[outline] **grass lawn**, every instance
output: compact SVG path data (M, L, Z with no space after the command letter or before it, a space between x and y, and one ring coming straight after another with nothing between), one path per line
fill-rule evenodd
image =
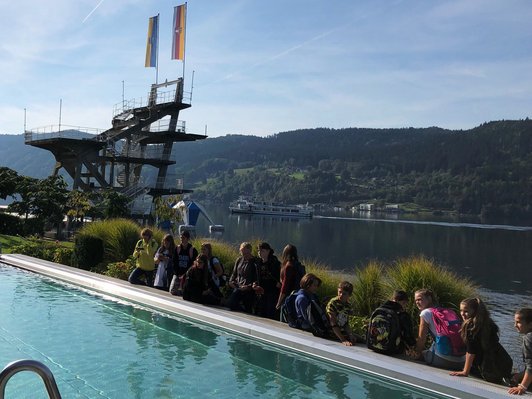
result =
M17 245L24 243L27 240L23 237L17 236L12 236L1 234L0 235L0 240L2 251L2 253L11 253L10 250L11 247Z
M28 240L27 238L19 236L13 236L2 234L0 234L0 240L2 251L2 253L7 253L5 254L11 253L11 247L22 244ZM70 248L74 248L74 243L70 241L61 241L59 244L63 247ZM45 241L50 241L48 240L42 240Z

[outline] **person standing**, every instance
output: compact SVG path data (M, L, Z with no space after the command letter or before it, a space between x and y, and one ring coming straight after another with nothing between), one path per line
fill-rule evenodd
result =
M193 263L198 254L197 250L192 245L190 242L190 235L189 231L185 230L180 234L180 243L176 248L173 265L173 275L170 287L170 293L173 295L182 295L182 287L184 275Z
M173 271L173 257L175 253L175 243L172 235L168 234L164 236L160 247L155 255L154 260L157 267L154 282L154 287L164 291L168 291Z
M280 292L275 309L281 309L286 297L287 297L295 290L299 290L301 278L306 274L304 266L299 262L297 248L291 244L287 244L283 250L282 257L282 266L280 274L281 284Z
M258 316L272 319L279 320L279 312L276 308L276 304L279 296L279 290L281 286L280 281L280 262L274 254L272 247L266 242L261 242L258 247L257 270L257 283L254 288L257 294L257 299L256 312Z
M136 244L133 254L133 256L136 260L136 267L129 276L128 280L131 284L153 286L153 277L155 266L154 257L158 247L157 242L153 238L153 234L152 230L148 228L144 228L141 232L141 239ZM140 279L143 275L144 280Z
M202 243L200 248L201 254L206 256L208 260L207 267L211 282L212 282L211 287L213 290L214 294L220 298L224 297L219 289L227 282L223 279L228 277L224 275L223 266L220 261L217 257L213 256L212 249L212 245L207 242Z
M236 260L229 282L229 287L233 289L227 303L228 307L232 310L243 310L247 313L252 313L256 295L254 288L257 282L256 261L252 254L252 245L248 242L243 242L240 246L240 252L241 256Z

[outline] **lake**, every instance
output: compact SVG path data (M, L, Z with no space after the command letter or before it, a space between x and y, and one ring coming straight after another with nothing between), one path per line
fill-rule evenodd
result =
M417 220L411 218L401 221L402 215L396 215L389 219L365 217L349 212L320 212L312 219L294 219L256 215L231 214L225 205L202 204L214 223L225 225L225 232L215 236L236 244L257 238L267 241L275 248L278 256L287 242L296 245L301 258L318 261L327 265L333 270L352 273L356 268L364 265L372 259L389 262L401 257L420 254L433 259L462 276L470 277L475 283L491 290L507 293L532 294L532 227L500 225L487 225L457 222ZM201 216L196 230L199 236L208 235L208 222Z
M318 212L313 219L295 219L255 215L230 214L227 205L203 203L203 206L215 224L223 224L225 232L211 234L215 238L220 238L237 246L240 242L260 239L269 242L279 256L287 242L296 245L301 258L318 261L329 266L332 270L351 273L358 267L362 267L371 259L387 262L411 255L424 255L462 276L467 277L482 287L481 294L487 302L493 317L501 329L501 342L512 356L517 365L521 363L521 339L513 327L513 314L516 309L532 305L532 227L520 226L477 224L465 221L450 221L443 218L424 219L410 215L371 216L348 212ZM196 231L198 236L209 236L208 221L200 216Z

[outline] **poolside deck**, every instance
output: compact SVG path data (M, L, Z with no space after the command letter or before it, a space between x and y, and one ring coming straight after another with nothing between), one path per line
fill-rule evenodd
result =
M172 314L223 328L227 330L263 341L277 346L284 347L340 364L353 369L362 370L373 374L447 395L454 398L475 399L507 398L513 396L506 393L506 388L472 378L461 378L449 376L447 371L433 368L420 362L408 361L375 353L364 346L345 347L339 343L318 338L304 332L290 328L285 324L219 308L209 307L185 301L180 298L153 288L131 285L127 282L113 278L42 260L23 255L5 254L0 256L0 261L33 272L109 295L125 299Z

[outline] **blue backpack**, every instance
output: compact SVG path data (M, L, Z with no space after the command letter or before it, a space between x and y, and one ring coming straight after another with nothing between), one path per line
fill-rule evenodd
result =
M320 337L324 337L328 336L329 330L329 324L327 316L320 304L314 299L312 299L307 310L308 314L308 319L310 323L310 327L309 331L314 335ZM298 291L293 291L285 300L281 308L281 321L286 323L293 328L301 329L301 325L297 315L295 304L298 295Z
M298 321L297 314L295 306L295 302L299 291L293 291L289 296L285 298L284 302L281 308L281 321L287 323L290 327L295 328L301 328Z

